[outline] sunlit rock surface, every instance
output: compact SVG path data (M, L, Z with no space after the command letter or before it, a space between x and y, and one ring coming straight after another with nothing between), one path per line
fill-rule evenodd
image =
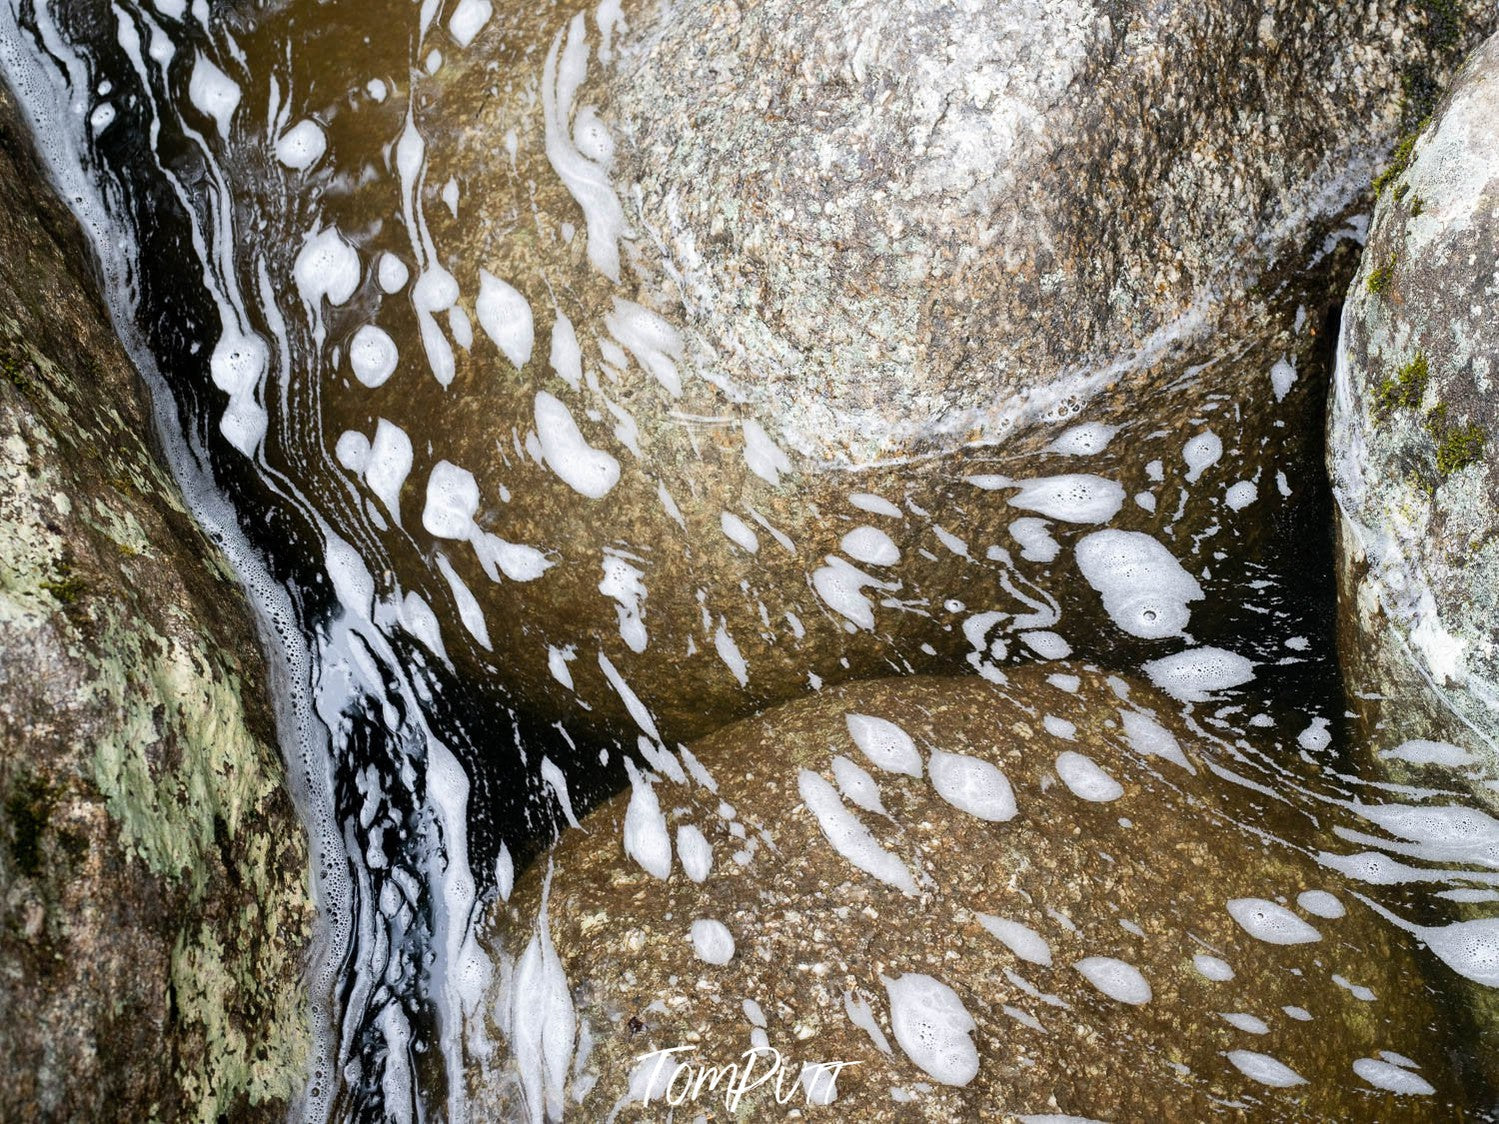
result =
M517 1085L487 1074L489 1098L520 1114L566 1107L586 1118L659 1119L677 1061L693 1063L670 1088L679 1116L721 1110L728 1080L685 1097L705 1065L740 1064L752 1043L774 1047L788 1060L780 1095L805 1109L806 1089L793 1086L803 1063L854 1062L836 1081L838 1118L942 1120L1052 1113L1074 1118L1441 1119L1482 1099L1481 1053L1462 1059L1432 1037L1453 1018L1441 995L1457 976L1371 908L1368 888L1314 861L1318 825L1247 778L1271 779L1251 753L1225 767L1228 746L1147 686L1071 664L1015 673L1007 685L924 677L847 684L730 727L695 743L683 774L668 768L598 810L527 873L492 921L509 955L493 1007L525 1078ZM771 1082L743 1096L751 1118L776 1112ZM689 1046L669 1059L643 1054Z
M1358 694L1385 696L1382 704L1368 705L1382 766L1406 778L1469 788L1492 808L1499 805L1499 493L1499 473L1495 470L1499 328L1493 312L1499 286L1499 41L1491 38L1469 61L1428 127L1405 140L1385 178L1367 248L1344 315L1331 423L1330 464L1339 515L1341 586L1350 687ZM1453 745L1404 745L1443 712Z
M250 614L220 555L196 527L149 445L150 422L138 381L95 294L88 250L73 220L46 190L9 93L0 88L0 434L0 1011L0 1117L8 1120L281 1119L303 1090L308 1064L307 1003L302 974L312 924L306 837L287 795Z
M1305 446L1297 403L1317 397L1321 376L1312 342L1349 268L1335 249L1399 126L1402 78L1443 73L1452 40L1428 35L1429 15L1415 5L1069 4L735 5L698 3L515 10L431 39L409 99L362 95L302 106L350 137L367 121L387 147L346 140L304 176L325 191L317 218L302 220L296 285L318 337L316 362L297 366L319 385L320 446L274 417L266 436L321 493L353 488L381 547L380 572L436 609L446 658L515 687L523 706L570 723L629 723L633 696L665 738L687 737L821 683L861 675L956 669L998 641L1009 659L1027 650L1017 634L1077 585L1064 548L1053 576L1044 537L1104 523L1165 536L1176 554L1254 556L1247 543L1224 544L1241 524L1263 528L1301 482L1276 478ZM1082 473L1091 503L1020 509L1014 481ZM1070 644L1115 652L1123 640L1092 614L1058 630ZM1092 427L1051 457L1040 454L1078 422ZM1457 7L1450 35L1475 34Z

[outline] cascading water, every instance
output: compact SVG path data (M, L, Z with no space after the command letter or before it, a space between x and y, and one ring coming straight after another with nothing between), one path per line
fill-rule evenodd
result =
M1360 233L1341 221L1350 181L1293 199L1284 218L1323 222L1328 237L1281 296L1284 336L1241 346L1216 340L1206 287L1136 340L1127 362L1079 366L1029 392L982 404L903 389L906 417L877 431L879 380L803 395L813 363L755 327L708 348L699 330L721 298L711 256L667 220L693 200L615 183L619 118L645 147L651 89L599 110L587 84L658 48L663 29L633 37L618 5L496 13L487 0L247 5L10 0L0 11L0 51L61 190L94 238L117 325L151 386L169 459L198 517L227 549L260 612L278 668L286 749L314 848L323 933L315 977L317 1065L300 1112L309 1119L466 1117L475 1090L539 1117L561 1114L566 1074L588 1060L542 911L531 944L489 957L480 938L485 914L556 834L629 782L644 808L624 846L649 871L663 813L641 769L692 783L671 752L680 744L772 703L848 678L963 671L1003 685L1008 667L1043 660L1090 667L1089 634L1116 628L1123 657L1194 714L1221 783L1258 799L1240 826L1245 837L1295 849L1278 824L1312 820L1362 851L1318 856L1328 870L1385 891L1374 905L1466 979L1493 987L1494 921L1452 921L1442 902L1491 902L1499 824L1451 794L1367 780L1349 766L1329 607L1326 486L1316 465L1319 419L1286 417L1274 442L1253 440L1251 419L1275 417L1295 384L1325 381L1329 355L1299 299ZM1096 402L1126 372L1161 368L1153 389L1167 399L1198 379L1183 431L1132 427L1131 402ZM1113 779L1076 753L1057 760L1061 782L1085 799L1109 800ZM785 443L833 480L809 498L775 490L793 466ZM775 387L748 385L723 370L760 348L780 364ZM802 790L831 840L846 810L831 785ZM1140 994L1114 959L1084 972L1105 993ZM910 359L855 338L871 371ZM1063 590L1048 567L1066 551L1084 579ZM778 428L761 407L784 391L797 405ZM841 855L893 870L859 835ZM1234 392L1233 364L1263 368L1254 391ZM1275 526L1256 539L1241 511Z

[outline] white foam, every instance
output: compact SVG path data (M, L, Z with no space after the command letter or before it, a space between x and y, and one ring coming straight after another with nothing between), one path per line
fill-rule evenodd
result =
M707 963L717 966L727 965L736 952L734 938L725 925L715 919L698 919L691 924L690 937L696 956Z
M514 866L512 857L506 845L502 840L496 862L496 868L495 873L496 887L502 901L508 901L514 886Z
M1200 953L1193 956L1193 964L1198 973L1208 980L1215 982L1228 982L1236 976L1231 964L1221 958Z
M1317 752L1323 750L1331 743L1332 737L1329 727L1329 721L1324 717L1318 717L1313 719L1311 723L1298 734L1297 742L1300 747L1311 752Z
M1064 455L1079 456L1093 455L1104 450L1118 431L1118 427L1096 422L1090 422L1074 426L1065 431L1048 446L1048 451Z
M876 580L838 556L826 556L826 564L813 572L812 581L814 590L823 602L858 628L873 630L875 621L872 602L860 592L864 587L879 584Z
M1124 501L1124 490L1117 482L1094 475L1084 474L1068 474L1027 480L1014 480L998 476L975 476L964 478L971 484L989 490L1014 487L1019 491L1008 499L1009 506L1035 511L1044 516L1065 522L1083 524L1107 522L1117 514Z
M440 552L435 559L439 570L447 582L461 621L477 643L487 650L492 648L483 614L478 602L466 584Z
M396 525L401 525L399 494L413 464L413 450L409 439L404 430L382 417L378 419L375 435L367 456L363 472L367 485L386 508Z
M840 1068L835 1064L808 1062L804 1063L798 1081L804 1088L806 1103L810 1106L825 1106L837 1101L836 1081Z
M1066 750L1056 758L1055 766L1058 775L1069 790L1076 796L1086 801L1104 803L1118 799L1124 792L1123 787L1091 758L1084 754Z
M1232 918L1251 936L1266 943L1278 945L1291 945L1321 941L1321 933L1288 909L1274 902L1259 898L1240 898L1228 900L1226 908Z
M1009 532L1021 549L1021 558L1028 561L1047 563L1054 561L1061 549L1060 545L1051 535L1048 529L1049 525L1045 520L1033 517L1024 517L1009 523Z
M537 931L514 968L508 987L508 1040L533 1124L539 1124L544 1119L560 1120L563 1114L564 1094L573 1057L577 1019L568 982L550 937L545 894Z
M741 548L752 554L758 552L759 540L755 533L741 517L731 512L723 511L720 516L720 526L723 534Z
M630 760L626 759L625 766L631 785L631 797L627 807L623 828L623 845L625 853L635 860L646 872L663 881L670 878L672 862L671 842L666 823L652 785Z
M605 676L626 707L627 711L646 735L656 742L660 742L660 735L649 710L629 686L602 650L600 650L597 657L599 665Z
M310 119L302 119L285 131L276 143L275 150L277 159L286 166L295 170L305 170L317 163L325 153L327 145L326 135L318 123Z
M1143 757L1161 757L1194 774L1196 770L1181 748L1174 735L1148 715L1134 710L1123 710L1120 715L1125 735L1132 749Z
M1219 1017L1237 1029L1243 1032L1258 1035L1263 1035L1269 1033L1270 1027L1264 1020L1251 1014L1240 1012L1219 1012Z
M980 1063L978 1052L970 1036L977 1027L955 992L947 985L926 974L907 973L896 979L882 978L890 1004L890 1021L897 1043L915 1065L935 1080L946 1085L965 1086L977 1075Z
M798 787L802 800L818 822L819 828L840 856L865 873L909 895L916 895L917 889L908 868L898 859L882 847L843 803L836 790L822 776L803 768L798 774Z
M551 335L549 358L549 365L556 374L575 389L580 387L583 374L582 369L581 348L574 326L568 317L559 312L554 323Z
M690 824L685 824L678 827L676 840L677 844L677 853L684 871L694 883L703 883L712 869L712 848L700 829Z
M422 519L423 527L435 537L456 540L468 540L472 535L480 497L477 483L471 472L443 459L433 467L429 475Z
M1067 658L1072 652L1070 644L1058 633L1046 630L1024 632L1019 639L1039 657L1046 660L1059 660Z
M1294 364L1283 356L1271 367L1270 374L1273 392L1277 402L1283 401L1297 379L1297 374Z
M647 590L642 581L643 572L617 553L605 551L601 563L603 575L597 587L599 592L615 601L620 635L632 652L644 652L648 644L648 634L644 619Z
M1222 441L1211 430L1207 430L1191 438L1183 448L1183 458L1189 468L1185 479L1190 483L1195 483L1205 471L1221 458L1223 451Z
M1472 755L1466 750L1446 742L1415 739L1406 741L1391 749L1381 751L1379 755L1382 759L1403 761L1414 764L1433 764L1456 767L1473 764Z
M1131 635L1149 640L1181 635L1190 618L1189 602L1204 598L1200 585L1162 544L1147 534L1111 529L1088 534L1076 546L1076 558L1084 579L1101 595L1104 608L1116 626Z
M682 354L682 340L679 332L659 315L635 303L615 297L612 312L604 319L609 332L672 397L680 397L682 393L681 379L676 365Z
M374 325L364 325L356 331L349 344L348 353L350 365L356 377L364 386L372 388L382 385L396 369L399 356L395 342L384 330Z
M467 48L492 16L493 9L489 0L459 0L448 23L448 30L460 47Z
M1252 481L1242 480L1234 483L1225 492L1225 503L1232 511L1239 511L1254 503L1258 497L1257 487Z
M399 619L402 627L435 654L446 662L447 656L441 637L440 625L435 613L425 599L415 591L407 591L400 604Z
M1094 956L1078 961L1073 966L1091 984L1103 994L1117 1001L1131 1005L1143 1005L1153 998L1152 988L1141 972L1131 964L1111 957Z
M714 647L721 660L729 669L741 687L747 686L749 675L746 661L722 620L714 635Z
M1305 912L1324 919L1337 919L1346 915L1346 909L1337 897L1325 890L1307 890L1298 895L1297 904Z
M204 55L199 53L195 58L189 81L188 95L191 102L198 110L214 120L221 139L227 141L232 117L241 99L242 94L240 86Z
M1379 804L1358 806L1358 811L1367 819L1390 833L1415 844L1410 850L1431 861L1469 862L1494 868L1499 866L1499 820L1476 808L1460 805L1426 805Z
M480 270L480 288L475 304L475 312L482 329L512 365L518 369L529 363L534 344L534 327L532 310L528 301L517 289L485 270Z
M608 179L608 167L582 153L574 143L568 127L575 93L586 75L588 62L585 13L577 12L565 32L559 31L549 50L543 69L542 89L545 150L550 163L583 212L587 231L587 254L591 265L616 284L620 278L619 238L624 234L624 211Z
M620 473L620 463L608 452L590 446L584 438L567 406L551 394L541 390L535 397L535 414L536 430L544 459L553 472L576 492L591 499L599 499L608 494L618 480Z
M856 713L849 713L844 718L849 735L867 759L883 770L919 778L922 774L921 756L909 734L896 724L884 718Z
M1217 647L1202 646L1145 663L1142 669L1153 684L1173 697L1184 702L1205 702L1215 692L1244 684L1254 679L1254 663L1243 656Z
M851 493L848 500L852 506L869 513L899 519L904 518L900 508L884 498L873 493Z
M769 436L761 425L753 419L746 419L741 426L744 439L744 458L751 471L772 485L778 485L781 473L790 473L793 467L789 457Z
M549 757L543 756L539 768L540 776L552 790L565 819L570 827L578 829L580 825L573 809L565 774Z
M1228 1051L1225 1056L1241 1073L1260 1084L1270 1087L1283 1088L1306 1084L1306 1080L1283 1063L1266 1054L1244 1050Z
M1423 1078L1405 1068L1374 1058L1361 1058L1351 1063L1354 1073L1373 1087L1398 1095L1412 1095L1429 1096L1435 1094L1435 1088Z
M1019 922L989 914L976 912L976 917L985 930L1002 942L1017 956L1031 963L1049 967L1052 963L1052 954L1048 942L1035 930Z
M527 582L536 580L553 564L542 551L528 545L509 542L493 534L480 532L476 527L470 543L491 581L499 581L495 568L512 582Z
M295 260L293 269L294 281L303 300L316 309L324 299L335 306L347 303L359 284L360 267L357 253L335 228L316 229L307 236Z
M854 561L877 566L892 566L900 561L900 551L889 535L875 527L862 525L846 533L840 541L840 549Z
M852 991L844 991L844 1011L853 1024L864 1031L878 1050L887 1055L892 1054L892 1048L874 1016L870 1003L857 995Z
M1420 934L1432 952L1457 973L1486 987L1499 988L1499 918L1485 918L1476 920L1459 922L1437 927L1420 929Z
M862 810L883 815L887 814L883 806L878 784L870 774L856 763L841 755L834 755L831 765L838 786L844 796Z
M1014 818L1018 811L1013 791L1003 772L991 763L974 757L933 750L928 765L931 784L941 798L954 807L987 822L1004 822Z
M393 294L401 290L406 284L409 278L409 269L398 257L386 251L380 257L377 266L377 281L382 291L387 294Z

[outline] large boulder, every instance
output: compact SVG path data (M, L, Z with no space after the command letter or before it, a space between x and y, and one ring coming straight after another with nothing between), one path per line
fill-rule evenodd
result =
M1212 1118L1227 1109L1258 1119L1442 1120L1488 1099L1492 1052L1437 991L1458 977L1387 917L1379 895L1314 860L1332 832L1260 782L1286 773L1211 735L1150 687L1070 663L1015 672L1008 683L919 677L848 684L767 712L695 742L680 765L663 758L525 873L492 922L505 969L492 1011L518 1068L512 1080L474 1080L480 1103L539 1120L564 1106L590 1119L663 1119L669 1095L680 1118L715 1111L734 1079L712 1080L703 1067L739 1065L752 1044L774 1048L787 1060L778 1091L789 1107L823 1090L796 1085L803 1063L852 1062L836 1079L835 1117L865 1120L1047 1118L1119 1120ZM775 1085L759 1086L736 1107L744 1118L769 1118ZM1454 963L1461 960L1433 929L1425 936Z
M1451 51L1492 17L1484 5L1446 4L1442 36L1421 4L1124 3L691 3L606 5L586 12L468 6L421 48L430 75L354 91L312 73L288 85L315 93L266 123L246 98L234 135L264 163L266 127L278 129L293 205L276 219L292 248L272 274L299 316L275 314L296 347L286 394L256 389L278 361L230 332L217 352L225 437L287 469L351 544L411 632L470 676L506 681L540 720L653 733L681 739L837 679L1023 658L1022 631L1051 629L1083 588L1077 616L1059 631L1076 649L1115 654L1141 636L1114 629L1071 565L1070 539L1106 524L1156 535L1196 577L1226 556L1261 557L1255 540L1308 495L1294 468L1310 437L1298 422L1320 395L1317 337L1351 267L1347 223L1400 128L1403 78L1443 74ZM1164 616L1144 627L1155 641L1178 634ZM320 419L277 415L284 400Z
M1404 140L1380 183L1381 191L1361 269L1352 285L1343 320L1330 425L1330 467L1337 504L1345 666L1384 766L1414 780L1463 784L1491 807L1499 807L1499 449L1499 324L1493 314L1499 271L1499 40L1491 39L1469 60L1428 126Z
M74 221L49 192L10 94L0 87L0 430L0 1013L0 1117L8 1120L281 1120L304 1086L311 1028L303 972L312 921L306 837L287 793L252 620L228 566L194 522L150 447L151 421L137 373L124 355L89 269L90 252Z

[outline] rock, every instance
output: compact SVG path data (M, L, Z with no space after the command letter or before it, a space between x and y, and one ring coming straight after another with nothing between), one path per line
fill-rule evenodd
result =
M302 972L312 923L306 838L287 793L252 619L225 562L197 527L149 444L152 425L138 375L122 351L87 264L92 258L74 221L48 191L11 95L0 86L0 416L0 953L0 1117L9 1120L281 1120L304 1089L311 1026Z
M1411 4L1159 5L758 4L750 8L699 0L669 7L609 5L567 21L546 7L511 13L433 54L409 124L392 102L329 109L350 156L319 173L330 189L319 222L349 233L363 262L401 261L411 288L385 296L372 268L346 307L313 306L326 335L321 429L344 467L317 448L293 450L312 493L342 497L352 477L373 514L345 539L380 542L377 572L438 608L446 652L469 675L505 680L542 720L632 728L632 698L652 715L646 732L684 739L828 681L911 670L953 672L972 660L1021 658L1024 624L1113 657L1127 644L1071 573L1069 538L1105 523L1163 537L1194 574L1233 536L1235 557L1264 558L1259 529L1296 516L1308 433L1294 421L1320 393L1317 335L1350 263L1336 248L1399 124L1402 75L1442 76L1456 40L1470 42L1490 13L1456 4L1449 38L1428 34L1433 17ZM1097 493L1092 508L1020 510L1013 482L1053 474ZM334 366L334 346L353 355L372 322L394 344L398 365ZM383 431L402 465L394 489L371 450ZM423 518L458 486L457 519ZM400 138L383 172L370 137ZM1038 602L1079 610L1057 630ZM399 185L404 224L385 222Z
M850 1062L836 1082L839 1119L973 1119L1049 1113L1089 1119L1205 1119L1227 1109L1262 1119L1439 1119L1485 1099L1484 1047L1466 1054L1435 989L1453 976L1378 912L1372 894L1313 860L1329 828L1244 777L1287 783L1284 763L1264 771L1149 687L1067 663L1014 671L1008 684L921 677L852 683L780 707L694 742L683 778L649 777L596 811L521 877L507 907L495 910L492 939L507 955L494 1011L527 1082L474 1081L487 1111L577 1101L586 1118L660 1119L663 1087L683 1057L694 1065L670 1091L678 1097L707 1065L739 1064L755 1036L789 1060L782 1095L803 1105L804 1091L791 1088L803 1062ZM670 878L658 878L620 847L633 822L634 839L666 838ZM728 1082L701 1089L677 1114L712 1112ZM769 1086L747 1093L740 1111L756 1118L771 1111ZM652 1087L657 1051L682 1047ZM631 1088L656 1095L649 1109L630 1099ZM708 941L702 921L727 930Z
M1499 40L1491 39L1470 59L1428 126L1404 140L1386 174L1361 268L1351 287L1343 321L1330 426L1330 467L1338 508L1340 591L1350 692L1364 699L1365 720L1381 766L1413 781L1463 784L1491 808L1499 807L1499 514L1499 472L1494 465L1499 429L1495 381L1499 376L1499 328L1491 313L1499 264L1499 162L1494 153L1493 121L1499 117ZM1414 738L1457 743L1419 761L1400 746Z

